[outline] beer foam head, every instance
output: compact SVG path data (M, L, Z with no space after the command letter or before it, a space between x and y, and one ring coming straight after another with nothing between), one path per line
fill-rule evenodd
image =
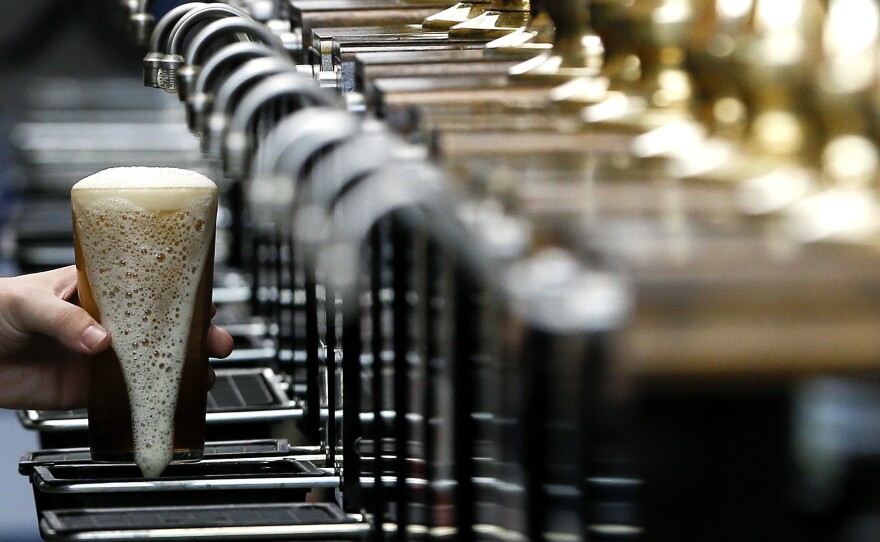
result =
M162 167L116 167L103 170L81 180L73 186L73 190L82 189L140 189L147 188L151 189L172 188L216 188L215 184L202 174L190 170Z
M194 171L172 168L148 167L118 167L104 170L83 179L74 185L71 192L78 204L86 205L96 200L104 200L108 192L146 210L166 210L179 208L188 201L207 192L216 193L217 187L210 179Z

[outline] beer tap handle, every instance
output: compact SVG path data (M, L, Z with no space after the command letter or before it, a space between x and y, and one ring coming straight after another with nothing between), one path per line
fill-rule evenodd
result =
M278 56L276 50L261 42L239 42L225 46L210 57L198 75L187 99L187 119L190 130L199 134L204 128L205 116L210 110L213 104L214 95L222 73L230 73L231 69L249 60L256 58Z
M244 95L233 113L223 141L222 158L224 171L230 178L243 178L250 168L249 162L253 145L251 131L258 112L271 102L283 98L292 98L313 106L333 107L338 105L337 97L330 93L319 88L311 78L301 74L288 72L269 77L257 84Z
M629 10L628 24L633 38L635 52L640 62L641 74L636 87L638 95L645 100L647 107L658 109L677 109L687 112L691 110L694 90L690 76L685 66L685 47L694 16L693 0L637 0Z
M873 126L876 105L871 98L880 76L877 55L880 48L880 8L876 3L838 0L830 0L823 26L821 64L815 73L816 99L825 143L822 153L822 166L825 183L829 186L869 189L877 189L879 155Z
M735 42L733 37L739 34L748 21L752 2L727 5L715 0L695 3L695 12L691 31L686 47L687 65L695 87L695 111L697 116L714 136L734 140L741 139L746 112L742 97L734 86L728 73Z
M206 55L210 47L217 39L231 34L245 37L249 40L261 42L277 51L280 56L286 54L283 44L279 38L269 30L266 26L255 21L236 17L228 17L211 22L198 32L188 45L184 57L184 65L177 71L179 96L182 101L186 100L188 93L200 71Z
M289 58L274 56L268 56L247 61L234 72L221 84L216 93L212 110L206 119L207 123L203 131L202 148L203 152L212 158L219 158L222 151L223 140L227 127L229 119L238 101L245 92L259 81L267 77L281 73L295 72L296 66Z
M449 29L449 38L474 39L494 39L502 37L523 28L529 23L531 11L530 0L493 0L488 9L480 15L458 24Z
M511 78L541 81L549 83L564 83L573 79L583 77L596 77L600 72L604 50L602 42L590 27L589 0L556 0L547 2L544 7L555 26L555 32L552 50L546 53L511 68L510 73Z
M543 6L544 2L540 0L531 0L530 5L530 15L528 24L515 31L494 40L486 44L485 54L489 56L505 57L529 55L536 55L551 50L555 32L554 24Z
M744 101L747 114L743 145L746 152L785 161L805 163L814 162L819 155L815 106L811 104L812 82L821 53L820 48L820 33L824 10L818 0L806 0L792 5L790 9L781 10L778 3L770 0L754 0L749 18L738 34L733 36L734 46L728 69L729 77Z
M422 28L433 30L447 30L456 25L464 22L478 16L487 10L490 5L490 0L475 0L468 2L459 2L449 8L427 17L422 24Z
M143 60L144 66L144 82L145 86L156 88L160 88L158 81L158 72L160 67L160 63L166 52L161 48L167 45L168 35L176 23L186 14L193 9L206 5L205 2L189 2L176 7L169 11L159 22L152 31L149 41L147 53Z
M239 8L224 4L212 3L188 11L179 19L168 34L164 55L159 64L159 69L157 78L160 88L170 93L178 93L177 71L184 62L183 47L188 34L202 23L208 21L228 17L238 17L250 19L249 15Z
M877 104L874 96L878 79L878 64L880 9L875 2L860 2L848 0L829 0L822 27L821 52L816 69L812 71L812 81L819 126L819 162L807 161L807 165L819 167L819 181L812 191L783 209L787 229L801 242L834 242L866 247L876 251L880 246L880 200L877 190L880 179L880 150L877 145L875 121ZM812 147L803 146L802 152L812 152Z
M726 62L705 62L700 71L720 65L730 85L713 80L720 75L698 71L697 81L710 80L710 94L722 89L725 94L710 95L713 119L721 120L722 130L715 129L716 137L706 142L705 149L680 154L670 168L672 175L684 179L734 187L741 192L738 196L739 210L748 215L764 215L779 212L816 190L823 140L816 102L815 78L822 58L822 22L825 10L820 0L806 0L784 6L773 0L753 0L746 8L716 16L717 31L704 42L710 48L709 55L720 55ZM735 137L726 141L720 136Z

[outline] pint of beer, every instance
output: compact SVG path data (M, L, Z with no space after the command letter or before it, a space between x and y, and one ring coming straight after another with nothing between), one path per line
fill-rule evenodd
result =
M112 334L111 348L91 360L89 400L89 431L92 458L97 461L136 462L145 477L159 476L171 460L199 460L203 455L207 388L207 334L209 329L217 196L217 185L196 172L167 168L131 167L106 169L80 181L71 190L80 304Z

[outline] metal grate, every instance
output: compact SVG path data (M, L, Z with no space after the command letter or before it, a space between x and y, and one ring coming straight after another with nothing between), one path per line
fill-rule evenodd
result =
M62 510L44 513L43 517L59 535L67 535L80 531L111 530L144 530L168 528L195 528L290 525L312 525L350 523L355 521L344 515L337 506L329 503L291 503L253 506L211 506L176 508L142 508Z
M277 456L289 453L290 449L287 441L283 439L267 439L263 440L247 440L206 443L204 459L221 459L255 457L266 457ZM35 451L23 455L19 463L19 473L29 476L35 466L42 465L91 464L91 455L88 448L68 448L66 449L44 450Z
M208 392L207 403L207 409L209 413L213 412L232 411L253 408L261 408L277 406L281 406L281 402L273 391L273 384L269 381L273 373L265 368L257 370L247 370L217 371L217 378L214 388ZM23 420L25 424L31 423L41 424L58 421L72 421L83 420L87 418L87 411L83 409L62 411L27 411L27 415Z
M263 375L251 373L237 373L235 374L218 374L215 385L208 396L208 410L214 410L237 409L247 407L269 406L277 402L270 390Z

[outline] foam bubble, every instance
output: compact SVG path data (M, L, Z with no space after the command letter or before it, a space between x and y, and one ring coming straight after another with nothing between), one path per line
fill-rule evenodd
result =
M74 187L73 202L79 240L94 298L100 312L101 322L112 334L111 345L120 361L131 404L135 460L145 476L158 476L173 458L174 417L188 334L200 279L213 237L213 228L203 226L213 223L216 204L215 184L194 183L192 172L162 168L114 168L85 179ZM141 181L146 178L154 189L146 192ZM142 187L132 194L133 180ZM173 184L172 173L180 178L180 184ZM146 174L156 170L155 178Z

